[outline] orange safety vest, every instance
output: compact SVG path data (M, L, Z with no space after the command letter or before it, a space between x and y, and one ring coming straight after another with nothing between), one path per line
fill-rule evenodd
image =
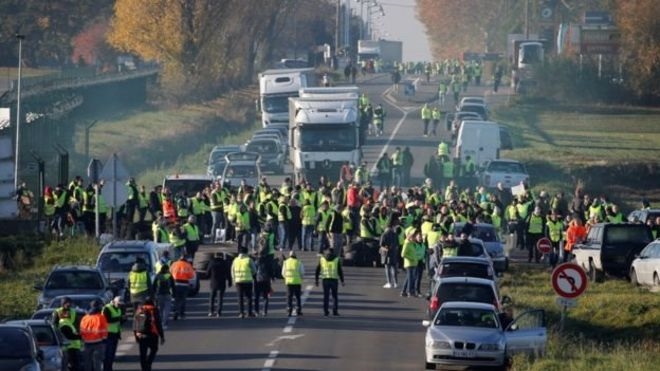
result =
M178 260L172 264L170 268L170 272L172 276L175 281L189 281L193 279L195 274L193 269L191 265L186 261L182 260Z
M80 324L80 335L82 339L85 343L97 343L102 341L106 339L108 335L108 324L106 319L101 312L94 314L88 314L83 317Z
M163 199L162 205L163 211L163 217L167 219L177 218L176 217L176 211L174 203L171 199Z

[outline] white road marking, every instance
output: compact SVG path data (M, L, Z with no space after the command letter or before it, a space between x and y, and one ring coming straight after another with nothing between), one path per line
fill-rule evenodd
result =
M279 353L279 351L275 350L271 351L270 352L268 358L264 363L264 367L261 371L270 371L271 368L275 365L276 359Z
M293 326L292 325L288 325L284 327L283 332L286 333L291 333L293 329ZM296 318L294 317L293 317L291 318Z

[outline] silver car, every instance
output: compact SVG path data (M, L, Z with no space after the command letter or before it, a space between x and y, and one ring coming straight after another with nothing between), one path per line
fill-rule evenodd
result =
M471 239L477 239L481 240L493 264L496 273L505 272L508 268L509 262L509 258L505 255L504 246L495 228L492 224L482 223L475 223L472 228ZM465 224L466 223L455 223L454 227L455 235L459 236Z
M47 320L43 319L41 320L18 320L6 322L8 324L19 324L29 326L32 330L38 348L43 352L42 371L61 371L66 370L67 361L66 354L62 349L64 345L65 341L60 332L54 328L52 324Z
M536 355L544 354L547 342L547 330L545 326L545 312L541 310L536 310L525 312L509 323L503 325L503 319L496 311L493 305L489 304L468 302L448 302L444 303L432 321L423 321L423 325L428 327L425 339L425 363L426 369L436 369L436 366L458 368L483 367L495 367L505 369L509 358L516 353L524 353Z
M644 248L633 262L632 262L630 270L630 279L633 284L640 284L656 286L660 286L660 239L656 239Z

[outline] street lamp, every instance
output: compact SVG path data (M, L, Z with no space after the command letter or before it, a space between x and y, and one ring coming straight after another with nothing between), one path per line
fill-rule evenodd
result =
M19 167L19 158L20 136L20 124L21 114L20 110L21 104L21 91L22 69L22 41L26 36L17 33L15 36L18 40L19 45L18 64L17 98L16 109L16 135L15 152L14 183L14 189L17 190L18 189L19 177L18 171Z

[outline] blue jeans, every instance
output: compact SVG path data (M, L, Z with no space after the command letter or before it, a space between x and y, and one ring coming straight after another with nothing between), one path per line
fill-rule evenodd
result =
M405 268L406 270L406 280L403 287L402 293L412 295L416 294L417 289L416 291L415 285L417 273L417 268L418 267L414 266L413 267L409 267Z
M314 225L303 225L301 235L302 244L303 250L312 250L313 248L312 242L314 229Z
M396 266L392 264L385 264L385 274L388 285L389 283L392 287L396 285L397 285L398 280L397 275L398 277Z
M286 222L279 222L278 225L278 247L281 251L282 250L286 247L285 243L287 238L287 229Z

